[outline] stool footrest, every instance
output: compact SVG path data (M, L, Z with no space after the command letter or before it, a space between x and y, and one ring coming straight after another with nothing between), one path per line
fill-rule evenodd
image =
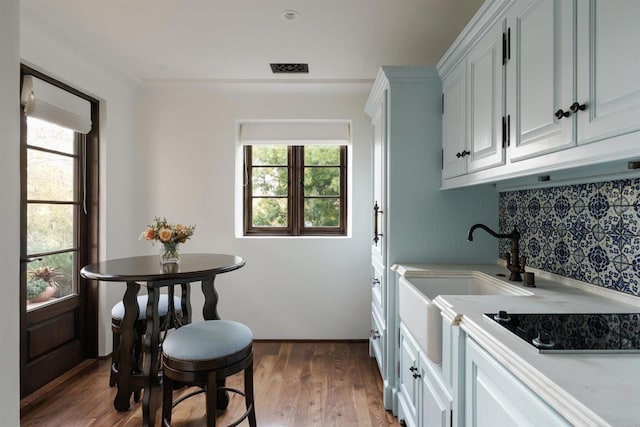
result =
M183 401L196 395L204 393L207 390L203 388L199 388L199 389L189 393L181 397L172 404L172 408L174 408ZM246 419L253 409L254 404L252 401L244 413L235 421L226 427L237 427L240 423ZM234 393L239 395L245 398L245 393L242 391L234 388L228 387L217 387L217 390L220 390ZM171 427L167 420L163 418L163 427Z

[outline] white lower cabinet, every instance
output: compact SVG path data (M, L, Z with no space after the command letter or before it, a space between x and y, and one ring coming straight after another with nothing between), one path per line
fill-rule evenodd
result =
M386 373L385 364L385 353L383 349L385 348L386 332L384 321L382 316L377 307L375 302L372 302L371 319L371 332L369 342L369 350L370 356L375 358L383 378L385 378Z
M420 354L419 359L421 378L421 403L420 407L421 411L421 421L420 425L424 427L450 427L452 422L452 401L451 396L446 387L443 385L441 377L439 377L437 368L438 366L429 361L424 354Z
M410 427L447 427L451 426L452 408L452 400L449 392L442 380L439 366L430 361L422 351L411 334L401 321L400 328L399 379L398 396L398 418L401 424Z
M418 414L417 410L418 404L418 390L420 382L418 379L420 375L418 372L418 358L419 348L412 336L401 321L400 328L399 376L398 393L398 418L401 424L411 427L418 426Z
M509 372L473 340L467 337L465 356L465 391L464 395L465 403L465 424L479 427L488 426L499 426L503 427L514 426L543 426L547 427L571 425L552 408L541 399L530 389Z

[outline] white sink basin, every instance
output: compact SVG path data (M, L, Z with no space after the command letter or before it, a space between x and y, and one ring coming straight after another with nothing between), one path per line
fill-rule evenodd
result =
M429 275L421 272L417 275L406 275L401 277L399 283L399 309L400 317L427 356L435 363L440 364L442 356L442 320L439 308L432 302L438 295L518 295L525 296L534 294L526 290L493 277L478 273L454 275Z

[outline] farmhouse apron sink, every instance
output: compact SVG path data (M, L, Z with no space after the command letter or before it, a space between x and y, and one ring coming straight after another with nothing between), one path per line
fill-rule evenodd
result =
M440 364L442 355L442 321L440 310L432 301L439 295L510 295L529 296L533 293L504 281L479 272L471 272L464 274L447 275L440 273L420 272L409 272L399 278L399 308L400 318L429 358L436 364Z

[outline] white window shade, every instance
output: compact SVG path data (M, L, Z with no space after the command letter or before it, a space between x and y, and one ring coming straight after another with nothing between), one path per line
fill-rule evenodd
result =
M295 145L345 145L349 143L350 139L350 126L349 121L264 121L262 122L248 122L240 124L240 141L242 145L257 145L261 144L274 145L278 144Z
M92 128L91 116L91 106L90 102L56 86L30 75L25 75L23 79L23 84L21 96L21 103L27 116L44 120L73 130L86 135Z

